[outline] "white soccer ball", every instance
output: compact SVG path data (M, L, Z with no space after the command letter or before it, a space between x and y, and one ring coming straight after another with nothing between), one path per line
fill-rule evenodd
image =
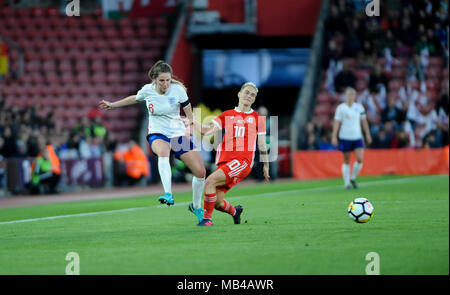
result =
M350 218L358 223L365 223L369 221L372 217L374 213L374 208L372 204L368 199L364 198L357 198L351 202L348 207L348 214Z

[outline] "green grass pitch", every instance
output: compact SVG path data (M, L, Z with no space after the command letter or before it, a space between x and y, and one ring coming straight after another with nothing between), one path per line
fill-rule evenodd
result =
M213 213L214 227L196 227L196 218L186 209L191 199L191 192L175 194L176 205L172 207L162 206L157 203L157 196L144 196L110 200L78 202L4 209L0 209L0 274L64 274L68 263L65 259L68 251L80 254L80 274L117 274L182 275L186 274L273 275L283 274L296 275L364 275L367 264L366 253L377 252L380 259L380 273L387 275L432 274L449 274L449 175L412 177L404 176L359 177L359 190L344 190L341 179L263 184L251 186L236 186L225 197L234 205L243 204L242 225L234 225L230 215L217 211ZM347 216L347 205L356 197L367 197L374 204L374 217L367 224L357 224Z

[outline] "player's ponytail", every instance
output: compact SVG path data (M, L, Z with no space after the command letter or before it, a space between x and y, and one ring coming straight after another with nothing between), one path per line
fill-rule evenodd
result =
M152 80L156 79L159 75L161 73L169 73L172 75L170 76L174 77L172 67L167 63L162 60L158 60L151 68L148 73L149 78ZM170 82L178 84L181 85L187 92L187 89L184 84L180 81L174 78L172 78Z

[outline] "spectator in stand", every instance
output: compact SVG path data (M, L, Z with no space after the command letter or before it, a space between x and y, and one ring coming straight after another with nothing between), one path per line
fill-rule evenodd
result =
M311 122L311 121L307 123L306 128L306 136L303 138L302 149L309 150L316 150L318 147L316 138L315 129L313 122Z
M397 35L398 38L406 45L410 47L414 46L417 40L417 35L413 28L411 26L411 22L409 18L403 18L401 22L401 26Z
M397 58L409 58L411 53L411 48L405 44L400 40L397 40L395 49L394 54Z
M15 157L17 154L17 150L16 137L14 133L13 135L12 128L9 126L5 126L3 132L4 143L1 154L6 158L11 157Z
M377 63L376 63L369 77L369 89L370 93L378 93L380 90L380 86L385 88L386 90L388 85L388 80L386 76L383 71L381 64Z
M361 23L358 18L354 17L351 21L348 35L345 37L344 41L344 45L343 52L346 57L356 57L358 52L360 51L362 47L361 40L363 40L364 33L362 28L361 27Z
M376 135L377 136L374 136L373 142L370 147L376 149L387 149L392 147L392 138L389 138L384 129L384 127L381 127Z
M328 46L326 52L324 56L324 61L323 68L326 69L333 65L337 65L342 59L342 54L340 50L338 50L337 45L335 40L331 40L328 42Z
M409 62L408 66L407 75L407 79L410 80L425 81L425 70L421 62L420 57L418 54L414 54L413 59Z
M390 50L391 53L394 53L396 48L396 42L395 37L391 30L386 30L384 38L383 38L380 39L377 45L377 51L380 52L384 52L384 51L386 48Z
M345 21L345 19L341 13L336 5L331 5L330 10L330 14L326 21L325 26L325 32L327 32L328 36L326 37L330 37L335 32L339 32L343 34L347 34L347 27Z
M342 71L337 74L334 80L334 87L338 93L343 93L343 92L347 87L351 87L354 88L356 83L356 78L353 72L350 68L347 62L344 61L342 65Z
M407 114L403 112L403 110L398 109L396 105L396 99L392 97L388 98L388 103L386 107L382 110L381 115L381 119L382 123L391 122L397 127L398 126L405 120L406 115Z
M377 62L378 56L376 49L371 41L367 40L365 40L363 44L363 46L362 50L358 53L357 57L358 65L359 69L372 69Z

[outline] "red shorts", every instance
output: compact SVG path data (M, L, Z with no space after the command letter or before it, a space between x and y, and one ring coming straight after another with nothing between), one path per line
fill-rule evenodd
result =
M225 193L238 183L248 176L252 169L249 164L247 160L235 159L229 162L224 162L218 163L218 169L222 169L225 174L226 178L226 184L216 188L219 189Z

